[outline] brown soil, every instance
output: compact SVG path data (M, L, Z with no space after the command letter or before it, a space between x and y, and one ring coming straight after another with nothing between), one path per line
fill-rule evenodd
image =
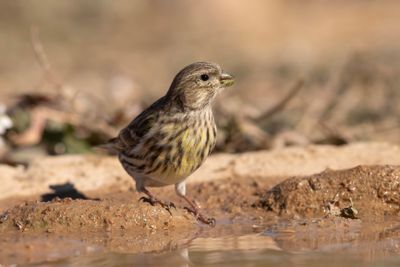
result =
M338 244L351 243L364 254L375 250L374 255L389 253L397 250L392 243L383 241L399 237L396 230L399 226L398 221L400 168L393 165L360 166L355 168L337 171L328 170L314 175L309 174L325 166L346 167L352 163L382 163L383 159L388 163L398 162L398 148L394 146L369 145L365 144L342 148L320 147L289 149L280 151L249 153L241 155L214 156L193 179L198 182L188 183L188 195L199 203L206 215L215 217L218 224L213 228L197 222L194 217L183 208L185 204L175 193L172 187L151 189L161 199L174 202L177 208L169 210L137 201L141 196L133 190L133 184L129 177L124 176L114 159L90 157L63 157L39 160L26 170L12 169L3 173L5 183L12 180L8 188L16 192L12 198L6 198L0 201L0 254L1 264L21 264L47 262L77 255L107 251L128 253L168 251L187 246L188 242L206 242L211 239L229 236L244 236L254 233L262 233L267 244L281 250L292 251L312 250L327 247L338 249ZM287 174L294 173L296 169L302 176L286 179ZM367 244L381 241L380 246ZM255 246L249 241L242 246ZM370 158L364 153L359 151L369 151ZM206 177L199 184L201 174ZM85 190L93 185L94 190ZM18 196L21 189L24 193Z
M79 251L79 253L85 253L106 250L121 252L138 252L161 251L192 239L196 232L196 224L194 218L182 210L171 210L171 214L161 207L148 205L132 200L132 194L126 193L123 198L114 192L114 196L102 200L62 199L56 199L50 202L43 202L33 201L19 205L3 213L0 226L0 245L3 249L0 257L5 264L43 261L43 259L51 260L51 255L58 254L54 259Z
M342 171L326 171L320 174L297 178L290 178L272 188L275 179L256 178L246 179L223 179L189 186L188 191L202 206L205 214L216 217L218 225L214 228L197 223L193 216L183 209L184 203L176 196L171 188L155 189L155 193L164 199L172 200L178 208L168 211L158 206L153 206L138 201L139 195L134 191L92 192L87 194L87 199L56 198L49 202L31 201L17 205L2 214L0 226L0 245L3 249L0 254L3 263L22 263L58 259L77 252L81 254L103 251L126 252L132 253L170 250L182 247L193 239L206 237L234 236L263 231L272 235L279 248L291 251L315 249L314 244L321 246L354 241L354 233L365 242L370 242L376 238L375 232L385 232L386 238L394 238L397 232L387 230L398 227L392 220L384 221L384 215L397 214L398 207L394 199L400 168L392 166L362 166ZM354 220L344 218L338 214L331 214L324 208L335 196L339 192L335 204L340 208L348 207L348 199L352 197L354 206L358 211L358 219ZM316 219L304 219L288 220L279 215L295 215L295 217L320 216Z
M217 223L216 227L207 226L197 222L193 216L184 209L185 203L176 196L172 188L154 189L154 193L166 200L172 200L178 208L171 208L169 212L163 208L138 201L140 195L132 191L121 192L111 188L112 192L104 193L104 191L91 192L86 195L87 199L56 198L49 202L41 202L33 200L25 203L22 199L12 199L12 203L21 203L3 212L0 221L0 247L5 248L0 251L0 257L5 264L35 262L54 259L48 257L55 254L54 260L77 251L82 254L96 251L135 252L167 251L183 245L198 236L207 237L230 235L238 235L255 232L259 228L254 226L262 224L265 218L276 218L273 214L266 214L261 210L257 211L250 206L258 198L254 195L261 187L260 183L254 180L235 180L229 179L188 186L188 190L203 208L206 215L215 216ZM269 187L265 181L262 188Z
M358 216L362 218L390 215L398 215L400 204L400 168L396 166L360 166L352 169L341 171L335 171L327 170L319 174L303 177L299 177L288 179L273 188L263 195L255 205L275 212L281 215L288 215L298 217L313 217L327 215L347 209L351 208L356 210Z
M170 213L161 207L142 204L136 201L126 201L113 199L101 200L73 200L69 198L63 199L56 199L50 202L29 202L15 207L3 214L3 222L1 226L0 231L5 232L17 228L23 232L55 232L60 233L98 231L133 230L140 228L142 232L150 232L162 229L167 229L172 232L177 228L182 229L189 228L193 228L194 218L188 214L183 213L182 210L170 209Z

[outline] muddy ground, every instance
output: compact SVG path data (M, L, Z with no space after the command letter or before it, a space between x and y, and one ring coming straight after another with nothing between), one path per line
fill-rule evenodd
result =
M398 227L400 172L400 149L395 145L372 143L367 144L355 144L343 147L315 146L266 152L256 152L237 155L218 155L211 157L205 166L189 180L188 194L200 204L205 214L216 218L217 226L209 227L197 222L193 216L184 209L185 203L175 195L173 188L152 189L154 193L162 199L173 201L177 208L168 210L141 202L129 177L124 174L115 158L96 156L74 156L38 159L27 169L1 166L3 189L0 202L0 264L36 263L96 252L109 251L129 253L170 251L182 247L193 241L200 242L205 237L238 236L255 234L263 234L278 250L297 251L312 250L326 246L334 246L339 243L349 243L360 247L359 252L366 255L374 250L374 255L398 252L398 246L393 244L399 238ZM367 245L379 241L379 248ZM250 240L247 245L252 246Z

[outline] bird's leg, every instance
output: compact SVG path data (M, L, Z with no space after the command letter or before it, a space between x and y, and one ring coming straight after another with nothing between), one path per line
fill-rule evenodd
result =
M184 208L188 211L194 215L198 221L202 222L202 223L214 226L216 222L214 218L209 218L205 216L200 212L200 208L191 200L186 196L186 185L184 181L175 185L175 188L177 195L181 197L189 204L190 208L186 207Z
M210 217L211 218L206 217L201 213L199 208L196 206L194 202L185 196L180 196L192 207L190 208L185 207L186 210L193 214L196 218L198 220L203 223L213 226L214 226L216 222L214 218Z
M143 188L145 187L141 188L140 192L142 192L148 196L146 197L141 197L139 200L139 201L146 202L152 205L153 206L157 204L158 204L170 212L170 208L176 208L174 203L172 202L166 202L162 201L157 198L145 188Z

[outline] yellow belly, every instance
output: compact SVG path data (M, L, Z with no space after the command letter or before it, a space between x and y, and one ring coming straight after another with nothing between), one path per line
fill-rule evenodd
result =
M197 129L188 129L181 134L174 142L175 145L169 153L160 153L154 164L158 164L163 165L154 172L148 175L150 179L156 182L166 184L173 184L178 183L186 178L199 168L209 154L216 141L214 140L210 140L212 133L206 131L212 131L212 128L204 127Z

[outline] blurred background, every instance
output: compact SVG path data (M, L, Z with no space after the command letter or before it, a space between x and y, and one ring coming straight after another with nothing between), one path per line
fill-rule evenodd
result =
M207 60L216 62L236 77L236 85L222 93L215 104L215 111L220 134L216 151L237 152L313 144L341 145L359 141L379 141L400 142L400 15L400 2L387 0L375 1L348 0L330 1L317 0L303 1L288 0L216 1L177 0L173 1L152 0L146 1L109 1L103 0L27 1L0 1L0 161L8 163L26 163L37 155L73 153L91 153L91 147L101 143L114 135L143 109L165 93L176 73L191 62Z

